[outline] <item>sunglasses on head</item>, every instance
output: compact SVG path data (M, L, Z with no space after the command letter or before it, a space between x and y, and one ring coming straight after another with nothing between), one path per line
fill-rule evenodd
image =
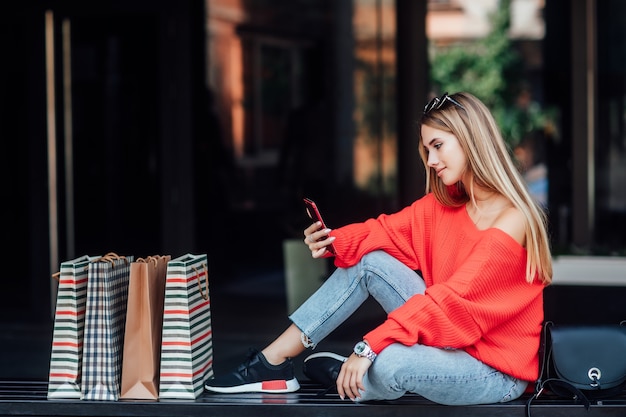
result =
M437 110L441 108L447 101L449 101L460 108L465 109L461 104L448 95L447 91L442 96L433 98L428 104L424 107L423 114L426 114L433 110Z

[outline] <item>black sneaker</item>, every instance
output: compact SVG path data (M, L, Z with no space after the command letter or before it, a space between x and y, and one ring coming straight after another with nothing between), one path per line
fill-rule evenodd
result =
M321 384L326 388L332 388L336 386L336 381L342 365L347 359L347 358L331 352L319 352L306 357L303 363L303 374L313 381Z
M294 375L293 362L289 359L279 365L271 365L260 351L251 349L246 360L233 371L228 374L208 380L205 384L205 390L221 393L239 393L248 392L281 393L292 392L297 391L300 387L298 382Z

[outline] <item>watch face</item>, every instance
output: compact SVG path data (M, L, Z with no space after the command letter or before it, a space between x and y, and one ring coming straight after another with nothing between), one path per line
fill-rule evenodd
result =
M377 355L372 351L368 344L363 341L361 341L355 345L354 350L355 354L360 357L365 357L369 359L372 363L375 359Z

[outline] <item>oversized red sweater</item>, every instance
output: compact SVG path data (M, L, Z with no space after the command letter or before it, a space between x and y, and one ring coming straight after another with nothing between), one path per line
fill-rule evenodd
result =
M421 344L430 346L462 349L474 357L500 371L522 380L533 381L538 377L538 351L543 318L543 285L537 280L531 284L526 281L526 250L504 231L494 228L481 231L475 227L465 208L451 208L440 205L431 193L399 212L335 229L330 233L337 238L334 243L337 254L334 262L337 267L349 267L354 265L366 254L375 250L382 250L395 257L414 270L421 270L427 287L425 293L413 296L403 305L388 315L386 321L364 336L374 351L379 353L391 343L401 343L405 345Z

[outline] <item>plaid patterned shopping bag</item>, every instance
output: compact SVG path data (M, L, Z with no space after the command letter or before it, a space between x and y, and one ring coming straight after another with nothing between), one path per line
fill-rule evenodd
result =
M122 257L111 253L89 263L86 307L82 375L82 384L83 400L115 400L119 399L124 329L125 325L130 267L133 257Z
M60 398L81 399L81 379L85 308L87 291L88 265L95 258L86 255L75 259L63 262L62 261L58 275L58 283L51 352L47 398L56 399Z
M159 399L195 399L203 392L205 381L213 375L212 361L213 354L207 256L187 254L168 262L165 295L161 351Z

